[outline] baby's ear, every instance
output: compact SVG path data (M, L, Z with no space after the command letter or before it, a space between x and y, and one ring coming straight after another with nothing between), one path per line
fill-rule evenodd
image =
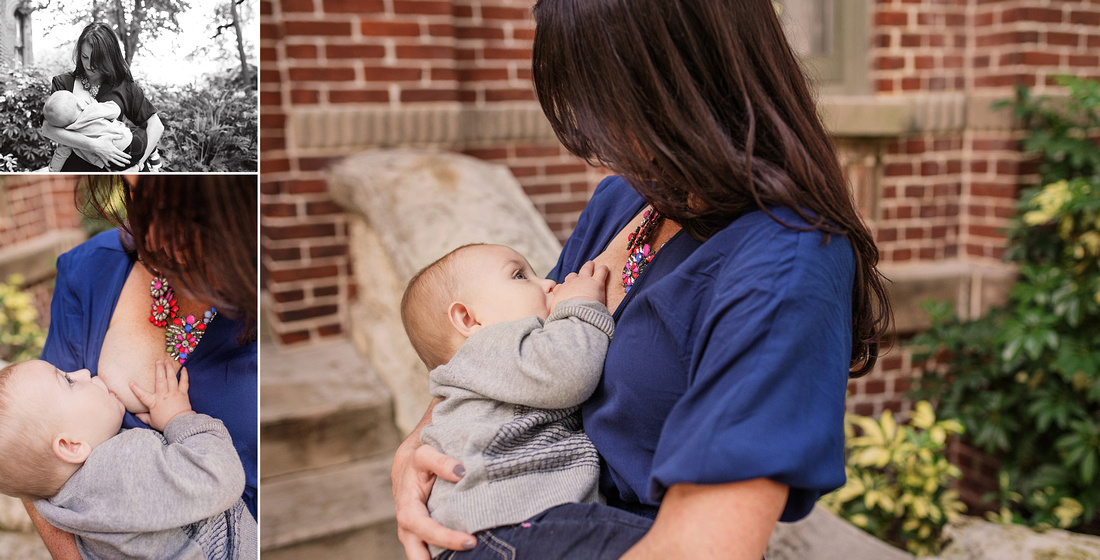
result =
M472 312L467 305L461 302L454 302L448 309L448 319L452 325L463 338L467 338L472 334L482 327L473 316Z
M78 464L83 464L91 452L91 447L88 443L75 441L67 435L62 435L54 438L52 446L53 451L58 458L67 463Z

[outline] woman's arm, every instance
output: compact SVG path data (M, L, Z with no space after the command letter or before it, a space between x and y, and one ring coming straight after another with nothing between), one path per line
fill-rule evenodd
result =
M450 529L431 519L426 504L436 477L457 483L466 472L457 459L444 455L431 446L421 444L419 435L422 428L430 423L434 406L442 400L434 399L420 422L399 447L395 454L391 471L391 478L398 525L398 536L404 547L408 560L431 560L426 543L454 550L470 550L477 543L472 535Z
M622 560L665 560L672 558L739 560L760 560L764 555L769 539L786 503L788 487L765 478L714 485L675 484L668 490L652 527L646 535L623 556Z
M24 501L23 503L34 526L39 533L46 547L54 560L82 560L77 548L74 535L55 527L45 520L37 511L32 502Z
M112 142L114 135L105 135L98 138L91 138L79 133L65 129L56 127L44 122L39 132L44 136L58 143L72 148L84 150L95 153L107 161L120 166L129 164L130 158L126 152L114 146Z
M145 162L156 147L165 129L163 124L158 114L154 114L144 123L143 127L146 131L147 137L147 144L143 155L136 167L139 171L143 167Z

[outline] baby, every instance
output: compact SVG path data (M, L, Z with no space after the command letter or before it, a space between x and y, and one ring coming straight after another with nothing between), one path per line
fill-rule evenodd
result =
M149 412L140 416L158 431L142 429L120 430L126 409L99 377L92 377L88 370L66 373L42 360L12 364L0 370L0 487L0 493L31 501L45 520L56 527L74 534L82 558L256 558L256 524L240 497L244 486L244 471L229 435L220 421L193 411L187 394L189 377L183 368L178 383L165 361L155 363L155 393L151 394L132 383L131 387Z
M415 350L429 368L431 395L442 400L433 408L431 421L420 433L421 441L462 462L466 475L457 483L436 479L427 505L433 518L451 528L474 533L484 545L453 558L490 558L494 547L504 546L540 559L618 557L643 536L651 521L598 503L599 456L582 429L577 407L591 395L598 383L615 322L604 304L608 268L589 262L559 285L535 276L528 261L513 249L496 245L466 245L453 251L413 276L401 302L402 320ZM525 548L524 540L539 531L556 531L560 534L535 548ZM560 552L543 544L550 540L562 547ZM575 523L581 517L588 523L581 531ZM433 546L433 556L445 551Z
M76 132L90 138L111 137L114 146L129 153L131 157L131 163L138 161L144 152L145 146L144 130L140 129L136 135L124 123L118 120L121 114L120 106L115 101L97 102L90 102L80 99L70 91L61 90L53 93L47 100L43 109L45 120L52 126ZM59 171L74 150L81 158L98 167L119 170L125 167L114 166L93 152L86 150L59 145L50 161L49 170L53 172Z

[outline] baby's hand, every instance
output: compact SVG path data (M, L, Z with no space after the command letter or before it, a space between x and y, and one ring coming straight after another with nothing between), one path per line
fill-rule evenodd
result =
M149 413L139 413L137 417L157 430L163 432L165 428L175 417L185 414L193 414L188 395L189 380L186 368L182 368L178 382L175 375L170 372L167 361L158 361L155 365L155 393L150 393L135 382L130 381L130 388L139 401L149 409Z
M562 283L554 287L554 294L551 307L556 306L558 302L573 298L579 298L606 304L606 285L610 272L606 266L602 265L597 266L593 261L588 261L581 268L579 272L569 274Z

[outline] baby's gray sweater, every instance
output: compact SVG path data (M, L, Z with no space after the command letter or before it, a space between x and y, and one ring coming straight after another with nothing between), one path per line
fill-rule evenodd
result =
M82 558L129 559L174 558L193 559L255 559L257 555L257 525L240 497L246 483L243 468L230 436L220 421L202 414L176 416L161 434L152 429L126 429L93 450L86 461L52 499L35 501L36 510L51 524L75 535Z
M604 305L577 298L559 302L545 322L537 317L487 326L472 334L449 362L430 372L431 395L444 399L433 408L432 423L422 428L420 440L461 461L467 472L457 484L437 479L427 504L432 517L446 526L471 533L493 527L518 523L558 504L598 501L599 458L596 450L582 430L577 407L596 389L615 322Z

